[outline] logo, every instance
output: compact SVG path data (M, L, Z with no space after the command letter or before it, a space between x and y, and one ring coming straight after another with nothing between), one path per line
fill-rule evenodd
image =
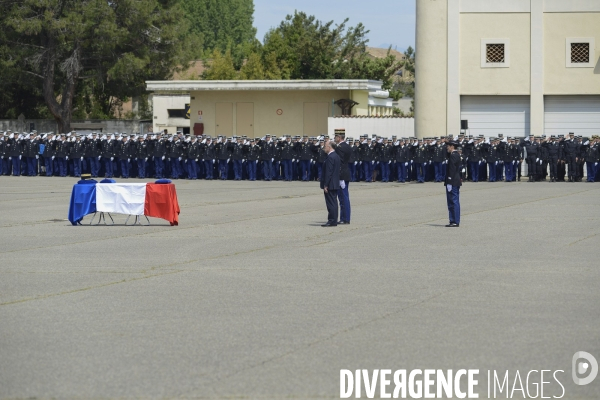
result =
M589 353L583 351L579 351L574 354L572 360L572 377L575 384L580 385L586 385L592 382L596 377L598 373L598 363L596 359ZM589 376L581 378L579 376L585 375L589 370Z

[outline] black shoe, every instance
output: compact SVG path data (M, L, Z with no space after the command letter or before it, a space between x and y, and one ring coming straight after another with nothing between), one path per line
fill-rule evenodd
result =
M446 227L459 227L459 225L455 223L451 223L445 226Z
M338 224L350 224L350 222L344 221L339 221Z
M338 225L336 224L327 223L320 226L324 227L334 227Z

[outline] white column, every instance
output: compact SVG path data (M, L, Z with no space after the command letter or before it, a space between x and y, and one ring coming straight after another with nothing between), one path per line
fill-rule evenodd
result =
M531 9L530 13L531 23L531 77L530 100L530 133L540 137L544 132L544 54L543 50L544 44L544 35L543 14L544 0L531 0Z
M416 18L415 103L415 136L421 138L431 136L436 136L447 130L447 77L448 30L447 26L448 10L447 0L416 0Z
M448 8L447 12L448 18L447 37L448 43L447 66L447 134L453 136L458 134L460 130L460 60L459 56L460 46L460 0L448 0ZM444 132L435 132L436 136Z

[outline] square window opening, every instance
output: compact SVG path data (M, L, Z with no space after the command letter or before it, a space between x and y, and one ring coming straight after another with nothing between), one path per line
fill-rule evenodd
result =
M486 46L486 63L505 63L505 43L487 43Z
M571 43L571 63L590 63L590 47L589 43Z

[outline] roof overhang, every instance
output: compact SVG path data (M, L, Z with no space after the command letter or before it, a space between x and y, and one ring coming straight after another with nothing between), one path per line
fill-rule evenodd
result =
M160 92L186 92L209 91L294 91L306 90L310 91L315 90L362 90L371 92L381 90L382 82L373 80L258 80L230 80L226 81L214 80L192 80L190 81L146 81L147 91Z

